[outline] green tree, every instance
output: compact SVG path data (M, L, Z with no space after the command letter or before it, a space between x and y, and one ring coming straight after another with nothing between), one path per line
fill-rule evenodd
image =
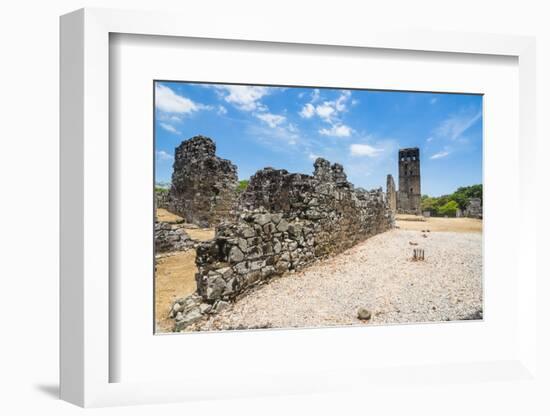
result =
M457 210L459 206L457 202L453 200L449 200L445 205L439 207L437 212L439 215L446 216L456 216L456 210Z
M472 186L460 187L451 195L444 195L437 197L431 197L427 195L422 195L421 200L421 207L422 211L429 211L433 215L448 215L455 216L454 205L448 203L452 202L456 203L457 207L464 210L468 204L470 198L480 198L483 202L483 188L481 184L477 184Z
M452 199L456 201L461 209L465 209L468 204L469 198L480 198L482 201L483 194L483 190L481 184L474 185L465 187L460 187L451 195Z
M429 211L434 216L437 212L438 205L437 207L438 198L430 197L426 195L423 195L421 201L421 210L422 212Z
M246 190L247 187L249 183L249 180L240 180L237 187L237 192L240 193Z

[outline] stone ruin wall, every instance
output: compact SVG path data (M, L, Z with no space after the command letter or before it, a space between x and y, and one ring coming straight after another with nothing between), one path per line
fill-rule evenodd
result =
M482 203L481 198L469 198L468 203L464 211L464 216L472 218L476 218L481 219L483 216L482 207Z
M161 208L168 209L169 207L169 194L167 191L155 189L155 208Z
M176 148L171 185L168 200L168 209L184 218L186 222L205 227L215 226L225 220L231 220L235 218L236 212L237 195L236 191L238 182L237 173L237 167L228 160L220 158L215 155L216 147L212 139L202 136L196 136L183 142Z
M172 184L168 198L168 209L184 218L186 222L204 226L217 226L214 240L199 243L191 241L180 226L160 223L155 225L157 251L185 250L193 245L196 249L196 272L197 293L174 302L170 315L176 322L175 330L180 330L207 314L219 312L238 296L260 283L285 273L299 270L322 258L339 253L376 234L386 231L394 226L394 213L382 188L369 191L354 187L347 179L342 166L320 158L314 163L315 171L313 175L297 174L271 168L262 169L251 178L246 190L237 197L237 168L229 161L215 157L215 145L210 138L197 136L180 144L176 151Z
M394 217L381 188L370 191L355 188L348 181L341 165L331 164L323 159L316 159L314 175L292 174L286 171L267 168L258 171L252 178L240 201L242 212L236 222L222 223L217 229L215 239L198 245L196 262L198 269L196 276L198 292L204 302L211 304L217 309L217 303L231 300L256 284L287 272L297 271L317 260L341 252L374 235L392 228L394 224Z
M172 224L164 222L155 222L155 254L177 251L184 251L195 246L195 241L191 239L185 230L183 224Z
M395 213L397 209L397 194L395 182L392 175L388 173L387 177L386 190L386 198L388 202L389 208Z

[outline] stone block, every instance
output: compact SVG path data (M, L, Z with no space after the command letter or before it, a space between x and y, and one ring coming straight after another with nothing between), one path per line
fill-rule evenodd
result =
M289 228L289 224L286 220L282 219L278 224L277 226L277 230L281 232L286 232Z
M228 259L230 263L234 264L240 262L244 259L244 255L242 251L240 250L238 246L233 246L230 250L229 252Z

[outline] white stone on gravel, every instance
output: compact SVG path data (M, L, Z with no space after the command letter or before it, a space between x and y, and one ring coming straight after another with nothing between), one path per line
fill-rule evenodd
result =
M371 318L371 314L369 310L365 308L359 308L357 314L358 319L364 320L368 320Z

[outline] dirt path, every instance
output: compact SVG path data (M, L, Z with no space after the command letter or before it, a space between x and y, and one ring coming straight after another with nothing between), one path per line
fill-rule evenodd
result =
M188 330L206 330L267 327L308 327L363 324L357 317L357 308L364 307L372 312L371 324L438 321L468 319L480 312L482 308L482 237L480 233L437 232L426 234L419 231L397 229L376 236L331 259L316 264L299 273L286 275L260 287L219 314L189 327ZM410 260L413 248L425 248L426 260L422 262L414 262Z
M157 267L155 275L155 304L156 324L158 332L171 332L174 324L174 321L168 317L171 307L176 299L192 294L196 289L195 274L196 270L195 261L195 250L193 249L183 252L179 252L157 258Z
M431 217L427 218L411 216L404 216L398 215L396 218L396 224L400 229L420 231L425 230L430 230L430 232L438 232L442 231L449 232L463 232L470 233L475 232L482 233L482 220L470 218L449 218ZM424 222L420 220L424 218Z
M196 271L195 258L196 254L194 248L184 252L176 252L163 254L157 257L156 262L155 285L155 316L157 332L170 332L174 324L173 320L168 317L170 309L176 299L192 294L196 289L195 275ZM164 209L160 208L156 211L158 221L177 224L183 224L183 227L190 238L196 241L206 241L214 238L215 232L214 228L200 228L192 224L185 224L183 218Z
M156 213L157 220L161 222L176 223L183 223L184 219L178 215L174 214L163 208L157 208Z

